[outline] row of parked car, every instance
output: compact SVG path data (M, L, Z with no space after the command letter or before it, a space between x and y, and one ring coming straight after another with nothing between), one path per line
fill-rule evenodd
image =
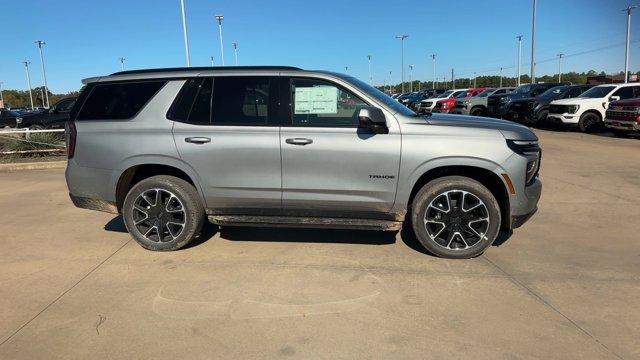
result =
M439 112L499 118L510 120L532 126L545 121L561 126L577 126L582 132L592 132L606 127L616 135L625 135L632 132L640 132L640 83L592 85L585 84L575 85L564 83L539 83L522 85L518 87L484 88L485 87L450 90L434 89L408 94L394 95L397 100L419 113Z
M28 128L33 130L50 129L60 129L64 128L65 123L69 118L70 111L75 103L76 97L71 97L60 100L48 109L43 109L40 111L31 111L27 112L14 109L0 108L0 128L8 127L13 128Z

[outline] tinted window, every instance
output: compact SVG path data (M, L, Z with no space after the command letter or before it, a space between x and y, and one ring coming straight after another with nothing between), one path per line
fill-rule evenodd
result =
M173 120L181 122L188 122L188 118L195 99L204 80L204 78L193 78L186 81L173 103L167 115L167 118ZM206 122L207 124L211 121L207 118Z
M634 96L634 91L633 87L622 87L613 93L612 96L619 96L621 100L626 99L633 98Z
M585 91L585 88L583 87L575 87L573 88L572 88L565 94L565 98L573 98L577 97Z
M592 98L601 98L605 97L608 93L615 89L615 86L597 86L588 90L582 94L581 93L581 97Z
M198 86L198 93L194 100L189 114L188 121L189 123L198 124L211 124L211 98L213 81L212 78L204 78Z
M152 81L150 82L135 82L121 83L101 84L95 85L82 107L78 116L77 120L95 120L112 119L116 120L129 119L136 115L164 84L164 81Z
M269 114L270 91L271 79L268 77L219 77L214 80L213 95L213 118L212 123L215 125L266 125L268 120Z
M66 100L68 101L63 101L59 103L56 107L56 109L60 112L69 112L73 106L75 102L75 100Z
M293 125L298 126L358 126L359 122L358 115L359 110L367 105L366 103L349 92L333 84L324 81L305 79L293 79L291 83Z

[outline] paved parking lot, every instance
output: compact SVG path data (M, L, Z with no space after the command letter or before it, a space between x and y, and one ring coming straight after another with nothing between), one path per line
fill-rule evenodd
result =
M69 358L432 358L640 358L640 228L640 140L538 130L544 151L542 176L545 185L538 215L503 244L489 249L484 256L470 260L444 260L425 255L405 236L372 232L229 228L219 231L209 226L203 240L188 249L171 253L155 253L143 250L126 235L120 218L107 214L75 209L68 199L62 170L39 170L0 174L0 204L3 235L0 239L0 359Z

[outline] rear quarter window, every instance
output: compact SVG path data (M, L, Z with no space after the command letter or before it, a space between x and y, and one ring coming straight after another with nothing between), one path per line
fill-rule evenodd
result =
M84 102L75 120L125 120L133 118L163 86L167 82L163 81L139 81L135 82L111 83L97 84L92 87Z

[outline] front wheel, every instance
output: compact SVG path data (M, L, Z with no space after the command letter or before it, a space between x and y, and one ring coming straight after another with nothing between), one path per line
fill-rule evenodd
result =
M186 245L198 235L204 223L204 209L196 189L190 184L182 179L170 176L160 175L150 177L141 181L132 187L125 199L122 210L125 226L136 242L146 249L157 251L168 251L180 249Z
M589 111L588 113L583 114L580 118L578 125L579 125L579 129L583 132L588 133L594 132L600 129L602 124L602 121L598 115Z
M501 215L499 205L492 193L480 183L470 178L459 176L448 176L431 181L422 188L415 197L412 208L412 226L418 240L429 252L440 257L451 258L470 258L482 254L493 242L498 234L501 222Z

